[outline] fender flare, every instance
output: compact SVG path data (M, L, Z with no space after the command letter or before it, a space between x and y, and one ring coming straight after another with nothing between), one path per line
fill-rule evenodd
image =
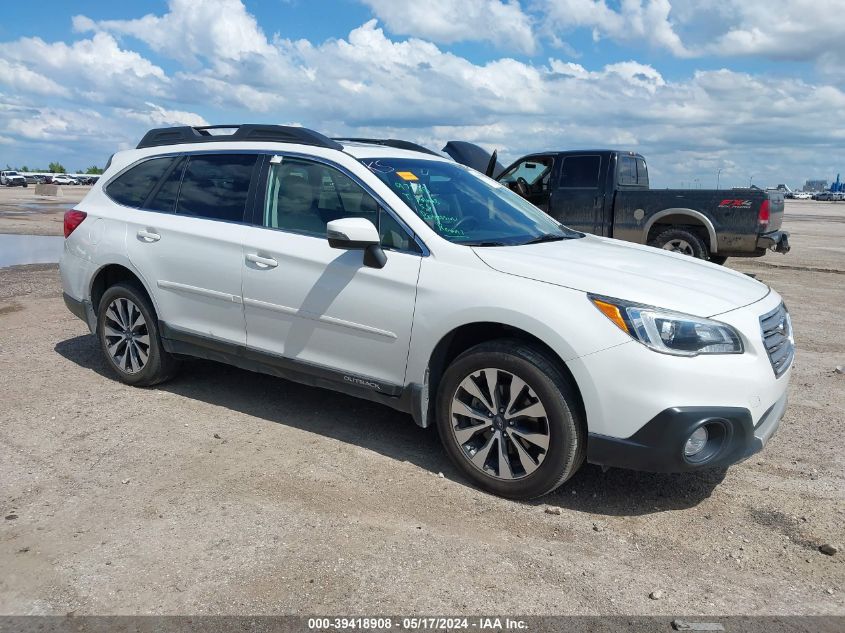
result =
M653 215L646 223L643 230L643 243L647 243L648 236L652 226L662 218L672 215L680 215L689 217L698 221L704 226L708 234L710 246L710 252L714 253L718 252L718 245L716 232L714 226L707 216L700 212L692 209L684 208L669 208L661 211Z

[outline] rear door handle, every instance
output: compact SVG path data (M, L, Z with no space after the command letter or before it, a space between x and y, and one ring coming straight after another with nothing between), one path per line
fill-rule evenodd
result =
M144 229L142 229L137 232L137 237L141 240L147 242L155 242L159 241L162 237L158 234Z
M255 254L251 253L246 255L246 260L253 263L269 268L274 268L278 266L278 262L273 258L269 257L265 257Z

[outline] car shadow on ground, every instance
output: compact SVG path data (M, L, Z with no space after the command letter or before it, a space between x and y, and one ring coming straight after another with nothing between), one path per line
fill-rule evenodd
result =
M375 451L390 458L411 463L432 474L441 473L448 479L466 485L471 485L449 461L441 447L435 429L421 429L414 424L410 416L381 405L324 389L302 385L276 377L243 370L213 361L187 360L175 378L154 388L275 423L289 426ZM599 467L587 464L567 483L551 495L527 503L531 505L552 505L576 511L605 515L640 515L693 507L709 496L724 477L724 470L690 474L657 474L611 469L605 472ZM88 334L56 343L55 351L64 358L111 381L116 378L100 352L95 336Z

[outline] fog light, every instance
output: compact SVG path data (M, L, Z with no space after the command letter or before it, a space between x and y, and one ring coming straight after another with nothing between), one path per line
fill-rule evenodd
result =
M709 435L705 426L701 426L693 432L685 444L684 451L685 456L690 457L694 456L701 452L705 447L707 443Z

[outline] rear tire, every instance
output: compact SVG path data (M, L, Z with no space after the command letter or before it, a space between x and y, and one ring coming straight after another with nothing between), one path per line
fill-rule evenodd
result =
M525 500L545 495L558 487L573 475L584 461L586 450L586 426L580 412L579 400L570 382L544 352L521 340L501 339L480 344L459 355L446 370L439 385L436 406L436 423L441 440L448 455L460 471L480 487L494 494L513 499Z
M122 282L109 287L104 293L98 306L97 337L108 365L112 368L120 381L133 386L146 387L161 383L173 376L178 368L178 361L164 349L161 341L156 314L148 297L134 285Z
M708 259L708 249L704 241L694 233L688 230L680 228L669 228L656 235L648 244L653 247L680 253L702 259Z
M719 265L724 265L728 258L727 256L711 255L710 254L709 261L712 263Z

